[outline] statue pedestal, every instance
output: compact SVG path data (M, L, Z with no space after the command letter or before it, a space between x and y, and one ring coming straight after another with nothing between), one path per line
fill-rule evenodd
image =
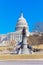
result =
M23 40L22 45L23 43L23 48L21 50L21 54L31 54L31 50L27 48L27 43L28 45L27 41L27 37L24 37Z

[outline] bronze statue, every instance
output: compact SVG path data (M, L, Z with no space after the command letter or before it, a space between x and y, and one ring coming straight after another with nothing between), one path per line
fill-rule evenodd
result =
M25 37L26 35L26 28L24 27L22 31L22 36Z

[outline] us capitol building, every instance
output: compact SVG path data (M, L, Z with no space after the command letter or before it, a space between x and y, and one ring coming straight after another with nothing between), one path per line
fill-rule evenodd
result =
M23 12L22 14L21 12L20 17L17 22L15 29L15 32L11 32L6 34L1 34L0 37L0 47L1 45L4 46L11 44L8 42L14 40L15 40L18 45L18 42L22 40L22 34L21 34L23 27L26 27L27 36L29 36L30 32L28 30L28 24L26 20L23 16Z
M13 48L18 45L19 42L21 42L22 41L22 31L24 27L26 28L26 35L27 35L27 38L31 33L28 31L28 24L25 18L24 18L23 13L20 14L20 18L18 19L17 24L16 23L15 32L11 32L6 34L2 34L0 35L0 51L3 51L5 54L7 52L9 53L9 51L8 50L11 50L10 48L8 49L8 47L11 47L12 48L13 45ZM15 46L13 44L15 44ZM3 49L5 49L3 50ZM15 43L16 43L16 44ZM1 49L2 48L2 49ZM12 51L13 51L13 50Z

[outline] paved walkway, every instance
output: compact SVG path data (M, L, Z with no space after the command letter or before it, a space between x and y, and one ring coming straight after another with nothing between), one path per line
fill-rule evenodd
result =
M16 61L18 60L14 61L15 60L11 61L0 61L0 65L43 65L43 60L20 60Z

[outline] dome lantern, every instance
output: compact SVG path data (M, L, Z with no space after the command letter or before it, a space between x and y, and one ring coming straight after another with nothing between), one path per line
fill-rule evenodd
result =
M20 17L22 18L23 17L23 13L21 11Z

